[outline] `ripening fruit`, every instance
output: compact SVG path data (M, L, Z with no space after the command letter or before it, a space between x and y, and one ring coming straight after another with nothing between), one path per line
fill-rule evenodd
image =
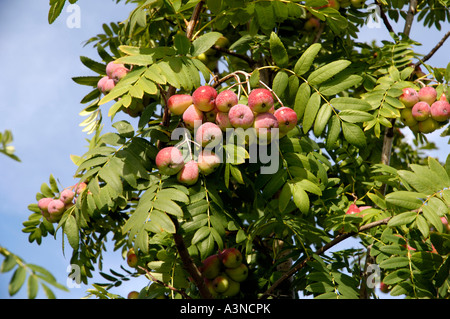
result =
M347 208L346 214L355 214L360 213L360 210L356 204L351 204L348 209Z
M215 105L219 112L229 112L229 111L234 105L238 104L238 98L236 94L233 91L229 90L224 90L218 94L215 100Z
M223 296L228 297L232 297L237 295L240 291L240 283L233 280L229 280L229 286L227 290L222 293Z
M404 107L412 108L418 101L419 103L419 95L417 91L415 89L411 88L404 88L403 91L402 95L399 98L399 100L406 106Z
M274 116L277 118L279 130L281 134L284 134L293 129L297 124L298 119L297 116L296 112L291 108L287 107L282 107L274 111Z
M309 32L314 31L314 32L319 30L320 26L320 20L314 17L310 17L305 23L304 26L304 30Z
M208 175L212 173L220 166L221 162L221 160L219 156L213 152L209 151L202 151L198 156L197 161L199 170L204 176Z
M407 107L403 109L402 109L400 113L401 115L401 121L407 126L413 126L417 124L418 123L415 119L412 114L412 108L407 108Z
M249 273L247 265L243 263L241 263L238 267L234 268L227 268L226 267L225 272L229 277L229 278L237 282L242 282L247 279Z
M199 127L196 132L195 139L197 143L204 147L212 148L213 147L219 144L222 140L223 136L222 131L218 125L214 123L210 122L206 122Z
M264 113L260 113L256 115L254 122L254 127L260 144L264 145L265 144L269 144L272 140L272 135L274 131L273 129L278 129L279 124L277 119L272 113L266 112Z
M227 275L223 274L221 274L219 275L213 279L212 283L213 287L216 292L221 293L225 292L229 287L230 283L230 280Z
M139 292L135 291L131 291L127 296L127 299L138 299L139 295Z
M273 97L272 92L267 89L261 88L257 88L259 89L253 89L250 93L248 99L248 105L251 110L256 113L261 113L268 112L273 105L274 105L274 101Z
M182 115L186 110L192 103L192 96L187 94L175 94L170 97L167 102L167 106L172 114L177 115Z
M75 196L75 194L72 190L68 189L64 189L61 193L60 196L60 200L65 203L63 204L68 204L72 202Z
M213 110L215 106L215 100L217 96L217 92L213 87L206 85L202 86L201 86L194 91L192 95L193 103L200 111L207 112Z
M113 60L106 65L106 74L109 78L113 78L113 73L119 69L126 69L124 64L119 63L115 63Z
M429 104L430 105L434 103L436 101L437 95L436 89L433 87L427 86L421 88L418 93L420 102L421 101L423 101Z
M431 117L435 120L439 122L443 122L447 121L450 117L450 105L448 102L444 101L435 101L431 106Z
M183 120L183 121L188 129L192 131L194 129L202 124L204 120L204 113L197 108L194 104L191 104L184 112L182 116Z
M254 115L252 111L249 106L242 104L237 104L231 108L228 113L229 120L231 124L234 128L241 128L246 129L252 126L254 121Z
M194 185L198 180L199 174L198 163L192 160L188 162L183 166L183 167L177 174L177 180L181 183L187 185Z
M65 203L58 199L53 199L55 200L50 201L48 205L48 210L49 218L46 218L51 222L58 222L65 210Z
M137 256L134 252L127 255L127 263L129 267L134 268L136 267L138 263L138 258Z
M208 279L213 279L218 276L221 270L221 262L218 255L214 253L214 255L209 256L203 260L202 264L199 269L203 276Z
M233 128L229 119L228 113L222 112L218 112L216 115L215 123L217 124L222 131L226 131L227 128Z
M99 91L105 94L109 93L115 86L115 81L107 76L105 76L100 79L97 84L97 87Z
M243 257L240 251L236 248L229 248L222 250L219 254L219 258L222 262L225 267L228 268L235 268L239 266L242 262L243 261Z
M430 133L434 131L439 128L439 123L435 120L432 118L430 117L423 121L419 121L418 126L420 132L425 134Z
M423 121L430 117L431 113L431 109L429 104L428 103L424 101L420 101L413 106L412 111L412 115L416 121Z
M157 154L155 160L156 165L160 173L164 175L175 175L181 170L184 165L184 158L181 152L178 148L171 146L161 149Z

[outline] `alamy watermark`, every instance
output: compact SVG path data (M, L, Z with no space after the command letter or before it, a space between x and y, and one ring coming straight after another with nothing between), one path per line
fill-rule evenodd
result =
M66 18L66 26L71 29L76 28L81 28L81 9L79 5L75 4L71 4L67 7L66 12L71 14Z
M75 264L69 264L66 270L69 274L66 281L66 284L69 289L76 288L80 288L81 286L81 270L79 265Z
M369 4L367 7L369 14L367 17L366 22L367 27L372 29L373 28L381 28L381 11L379 6L375 4Z

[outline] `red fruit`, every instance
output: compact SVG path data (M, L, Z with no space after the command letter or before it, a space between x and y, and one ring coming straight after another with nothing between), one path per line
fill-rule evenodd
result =
M346 214L356 214L361 212L361 211L356 204L351 204L346 212Z
M61 193L60 196L60 200L64 202L66 204L68 204L72 202L74 198L75 194L72 190L68 189L64 189Z
M419 97L419 100L422 101L426 102L430 105L434 103L435 102L437 97L437 93L434 87L427 86L421 88L418 93Z
M177 174L177 180L181 183L185 184L186 185L194 185L198 180L199 175L199 171L197 162L196 162L192 160L192 161L187 162L183 167Z
M119 69L126 69L124 64L118 63L114 63L116 62L112 61L108 63L106 67L106 74L109 78L113 78L113 73Z
M403 93L399 98L399 99L405 106L410 108L414 106L418 101L419 103L419 95L417 91L412 88L405 88L403 89Z
M249 106L242 104L237 104L231 108L228 114L229 119L232 126L236 128L240 127L241 128L246 129L252 126L252 125L254 121L254 115L252 111Z
M107 76L104 77L103 77L98 81L97 86L98 90L105 94L106 94L112 90L115 86L115 81Z
M430 117L431 111L430 105L426 102L424 101L420 101L413 106L412 111L412 115L416 121L423 121Z
M200 87L196 89L192 95L193 102L196 107L201 111L206 112L213 110L215 106L215 100L217 96L217 92L213 87L206 85Z
M294 128L297 124L298 119L297 116L296 112L291 108L287 107L281 107L274 112L274 115L277 119L280 132L281 133L286 133Z
M234 105L238 104L238 98L236 94L232 91L230 90L224 90L218 94L215 100L215 104L218 111L223 112L228 112Z
M206 122L199 127L196 132L195 138L197 143L204 147L212 148L213 147L217 145L222 141L222 137L223 137L222 131L218 125L214 123L210 122Z
M52 198L43 198L38 201L38 206L41 211L46 212L48 211L48 207L49 203L54 199Z
M222 250L219 254L219 258L224 266L227 268L235 268L239 266L242 262L243 261L243 257L240 251L236 248L229 248Z
M204 277L208 279L212 279L218 276L221 270L221 262L218 255L214 254L206 258L205 259L199 269Z
M184 165L184 158L181 152L178 148L169 146L164 148L159 151L155 159L156 166L161 174L166 175L175 175L181 170Z
M431 106L431 117L435 120L439 122L443 122L447 121L450 117L450 105L448 102L444 101L435 101Z
M175 94L177 95L173 95L168 99L167 104L167 106L172 114L177 115L182 115L191 104L193 103L192 96L187 94Z
M268 112L273 105L274 105L274 101L272 93L268 89L258 88L260 89L255 89L250 92L248 99L248 105L253 112L260 113Z
M234 126L232 126L228 116L228 113L223 112L219 112L216 114L216 118L215 120L216 124L220 127L222 131L226 131L227 128L231 128Z
M204 115L202 111L201 111L193 104L192 104L185 110L182 116L183 120L183 121L188 129L193 130L202 124L204 119Z
M277 118L271 113L267 112L265 113L260 113L256 115L254 122L254 127L256 130L256 134L259 140L259 143L263 145L270 143L272 139L273 129L278 129L279 126Z
M221 163L221 161L220 157L216 154L212 152L208 151L202 151L198 156L197 161L200 172L204 175L208 175L212 173L218 168Z

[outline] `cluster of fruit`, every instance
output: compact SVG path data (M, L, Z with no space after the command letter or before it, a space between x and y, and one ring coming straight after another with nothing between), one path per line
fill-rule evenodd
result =
M86 187L87 185L83 182L69 188L64 189L57 198L47 197L42 198L38 200L38 206L41 211L42 215L50 222L54 223L58 222L65 211L69 208L74 205L74 198L76 201L76 196L80 194ZM75 187L75 191L73 190Z
M240 291L240 283L247 279L249 272L247 265L243 261L243 257L240 251L236 248L228 248L206 258L199 269L201 272L207 287L213 297L232 297L237 295Z
M438 99L436 89L430 86L426 86L417 91L412 88L407 88L403 89L403 93L398 99L406 106L401 112L401 119L404 124L410 128L413 132L430 133L434 131L440 127L450 119L450 104L447 100L445 94L442 94Z
M103 93L106 94L112 90L115 86L130 70L126 68L124 64L116 63L112 61L107 64L106 69L106 76L103 77L98 81L97 86L98 90Z
M221 163L220 157L211 149L221 143L223 139L223 132L240 128L244 130L254 130L253 141L246 140L247 143L257 142L261 144L269 144L276 136L273 129L277 129L278 137L284 136L297 125L297 114L292 108L283 106L275 110L273 94L270 90L262 88L253 89L249 94L247 104L240 103L237 94L228 88L219 93L211 86L205 85L196 89L192 94L175 94L168 99L167 106L171 114L181 116L184 124L187 129L194 131L196 144L204 148L200 153L197 160L191 160L186 163L180 150L173 146L169 146L159 151L156 157L156 166L163 175L177 175L177 179L182 183L189 185L196 184L199 173L207 175L213 172Z

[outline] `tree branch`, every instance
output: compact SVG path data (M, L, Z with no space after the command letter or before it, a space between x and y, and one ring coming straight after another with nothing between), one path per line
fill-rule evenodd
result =
M430 52L422 59L416 63L415 63L414 67L416 68L431 58L444 43L450 35L450 31L448 31L444 36Z
M320 248L315 252L315 255L320 255L332 247L345 240L346 239L359 233L381 225L387 224L392 217L389 217L384 219L367 224L360 227L357 232L351 232L340 234L337 236L330 242L326 244ZM270 296L277 286L278 286L282 283L304 267L306 266L307 262L311 260L313 255L306 258L301 262L280 277L261 297L261 299L265 299Z
M395 34L395 32L390 23L383 9L381 4L380 4L378 0L376 0L375 3L378 7L380 11L380 15L382 20L384 24L388 30L390 32Z

